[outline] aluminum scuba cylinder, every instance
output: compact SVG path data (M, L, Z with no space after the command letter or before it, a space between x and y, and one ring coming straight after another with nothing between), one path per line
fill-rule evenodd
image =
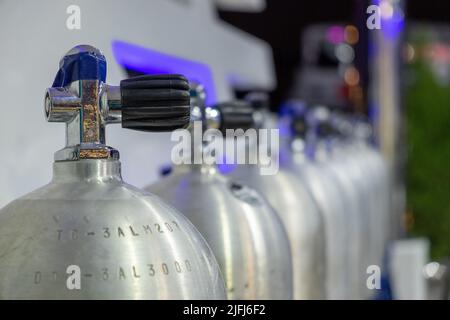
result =
M350 298L349 277L349 268L348 227L345 220L347 201L341 194L339 183L327 166L325 162L319 160L316 154L315 142L318 134L326 134L325 127L316 127L317 121L315 117L307 117L306 108L302 103L291 101L285 105L282 111L283 115L280 119L280 128L285 134L282 145L284 152L291 160L293 173L298 176L312 196L324 218L326 250L326 269L327 278L326 287L328 299L345 299ZM314 131L312 129L311 121L314 125Z
M278 152L278 148L271 148L272 161L278 162L278 171L271 174L262 174L261 168L263 166L260 160L255 164L240 164L228 174L235 179L247 183L267 197L268 201L276 210L284 224L290 240L294 272L294 299L326 299L326 257L324 221L316 203L302 181L296 173L293 167L293 161L284 146L285 137L281 136L280 159L273 153ZM246 99L253 107L253 111L259 121L256 125L257 128L265 128L273 126L273 121L268 111L268 97L260 94L249 94ZM255 139L259 141L252 141L248 143L254 143L259 149L263 148L264 141ZM267 150L272 146L266 146Z
M350 275L351 293L350 297L358 299L366 299L373 296L373 292L367 286L367 271L369 266L374 265L381 266L383 256L381 248L384 236L383 213L387 200L380 198L380 191L377 186L380 175L373 166L370 158L354 141L352 124L343 117L327 112L326 122L333 127L331 130L332 134L320 142L323 159L339 183L342 197L348 199L347 204L346 224L349 228L349 241L348 245L350 257ZM318 110L324 110L321 106Z
M207 159L209 145L193 137L188 137L192 143L192 151L185 163L176 165L170 174L147 189L155 193L184 213L205 237L213 250L223 273L229 299L292 299L292 265L289 241L282 223L274 210L258 192L219 173L216 166ZM201 86L194 86L191 91L192 112L194 124L191 128L193 135L198 127L209 130L216 129L217 137L222 136L226 129L238 128L245 129L251 125L253 113L242 105L236 105L232 103L222 104L220 108L204 106L205 92ZM195 155L205 156L204 161L196 162Z
M361 185L361 173L354 159L355 155L341 145L336 138L336 134L332 125L332 121L331 113L327 111L327 119L323 119L324 125L329 127L329 133L321 138L318 143L322 148L322 163L328 168L330 173L337 181L341 196L345 202L346 213L345 218L348 236L346 247L348 251L349 261L349 272L348 276L349 286L349 298L354 299L362 299L367 298L367 288L366 284L367 274L366 272L368 264L370 251L370 221L368 215L367 204L367 196L369 193L365 185ZM323 110L324 106L317 109Z
M365 270L370 265L382 266L386 247L389 240L390 194L390 184L389 175L386 164L380 153L373 147L368 142L371 132L369 124L361 121L360 119L341 116L340 114L337 126L341 128L341 138L338 146L339 156L342 160L343 166L353 168L355 182L359 185L358 190L362 191L363 205L362 210L368 213L368 232L370 245L367 249L368 256L366 258ZM366 296L372 296L373 292L366 289Z
M72 48L63 58L53 86L45 91L45 114L48 122L66 122L66 147L56 153L53 168L53 178L50 183L12 202L0 211L0 298L5 299L224 299L225 292L220 270L211 250L201 235L184 216L157 197L122 182L118 151L105 145L105 125L109 123L121 123L124 128L147 131L168 131L188 125L190 116L188 82L184 77L176 75L146 76L123 80L118 88L106 84L106 59L99 50L86 44Z
M392 232L390 224L391 214L391 179L387 163L380 151L375 148L370 142L372 135L372 129L369 123L360 119L355 119L353 122L353 137L355 146L363 158L362 162L366 164L372 176L370 180L374 187L374 193L376 200L375 207L376 209L374 218L379 229L375 238L379 244L376 255L376 261L381 267Z

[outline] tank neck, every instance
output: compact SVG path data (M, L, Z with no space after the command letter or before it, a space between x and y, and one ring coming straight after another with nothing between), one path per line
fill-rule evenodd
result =
M121 166L120 161L111 159L107 160L103 159L85 159L87 160L69 161L56 161L53 165L53 182L74 182L78 181L91 182L101 182L122 181L121 172Z
M217 174L218 172L217 165L213 164L208 164L202 163L204 164L183 164L175 165L173 168L174 173L180 173L195 172L203 174L212 175Z

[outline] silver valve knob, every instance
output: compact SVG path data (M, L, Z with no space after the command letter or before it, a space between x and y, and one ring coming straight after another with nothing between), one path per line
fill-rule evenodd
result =
M190 91L191 113L191 123L197 122L201 122L202 130L213 129L219 129L221 121L221 117L219 111L215 108L206 105L206 93L203 85L196 83L190 83Z
M181 75L145 75L121 81L120 86L114 86L106 84L106 59L98 49L88 45L81 45L73 48L61 60L60 67L52 87L47 89L45 97L45 114L48 122L63 122L67 124L66 148L55 153L55 160L60 161L99 158L118 158L118 151L105 145L105 125L112 123L121 123L122 127L134 130L157 132L170 131L180 128L185 128L189 125L190 111L189 82Z

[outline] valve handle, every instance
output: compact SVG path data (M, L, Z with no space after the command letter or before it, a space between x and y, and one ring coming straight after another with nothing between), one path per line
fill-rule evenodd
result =
M307 120L307 116L308 110L306 105L304 102L297 100L289 100L282 104L281 108L280 113L281 118L285 119L288 126L291 134L297 137L305 137L309 128Z
M183 75L143 75L120 81L121 99L122 127L140 131L161 132L170 131L181 128L188 128L190 121L190 103L189 82Z
M220 103L215 106L219 111L221 120L219 130L224 134L226 133L226 129L241 129L246 130L255 126L255 123L253 115L254 110L248 102L236 100L235 101Z
M317 136L323 138L327 138L333 134L333 129L331 125L330 113L329 109L323 106L315 106L308 115L308 121L311 126L316 132Z
M266 111L270 110L270 98L269 94L266 93L261 91L254 91L256 92L251 92L246 95L244 99L252 106L254 110L259 111Z

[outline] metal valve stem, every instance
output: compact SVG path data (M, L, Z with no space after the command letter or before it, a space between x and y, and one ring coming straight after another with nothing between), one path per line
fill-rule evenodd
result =
M105 145L105 128L106 124L121 122L121 112L120 87L107 85L100 81L96 80L81 80L73 82L69 87L64 87L60 88L56 87L48 88L45 97L45 115L48 122L66 122L66 148L57 152L55 156L55 161L76 160L84 158L118 158L118 151L106 146Z
M55 154L55 161L70 161L82 159L101 159L118 158L118 152L112 148L105 146L105 125L112 123L121 123L123 128L149 132L165 132L187 127L189 123L190 110L189 103L189 82L183 75L148 75L135 77L121 81L120 86L111 86L106 84L106 60L100 50L88 45L81 45L73 48L62 58L58 72L51 88L47 89L44 102L46 119L50 122L66 122L66 147Z

